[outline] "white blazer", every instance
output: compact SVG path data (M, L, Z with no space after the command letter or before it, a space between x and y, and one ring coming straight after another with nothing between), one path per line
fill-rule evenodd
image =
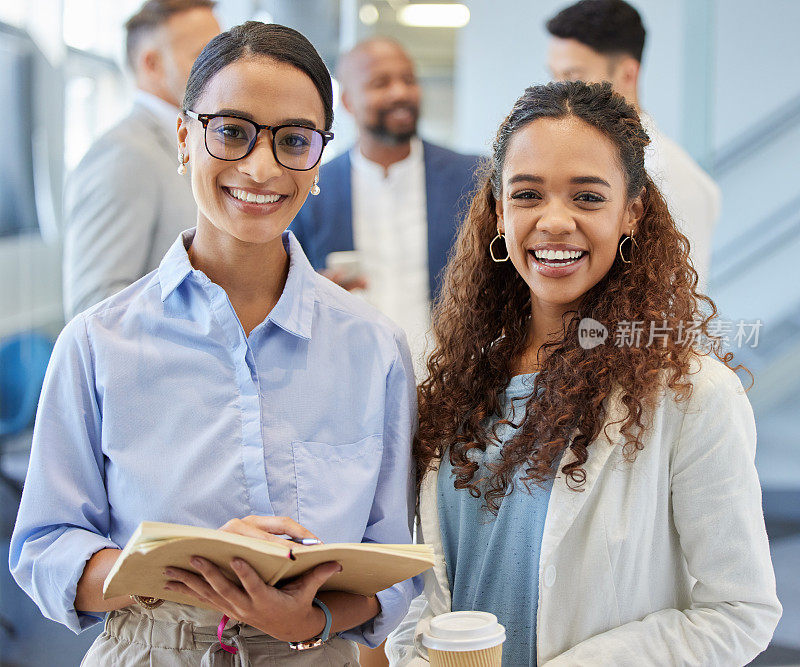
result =
M678 402L667 392L659 401L634 463L623 460L619 427L613 423L622 413L618 393L609 398L608 438L601 434L589 448L584 491L569 490L561 473L554 479L541 545L537 626L537 662L539 667L685 665L733 667L746 664L767 647L781 614L762 511L760 486L754 463L756 432L752 410L738 377L717 360L706 356L693 359L691 377L694 389L688 401ZM435 549L436 565L425 574L424 593L413 602L407 617L386 642L391 665L427 665L427 653L419 641L431 618L451 610L451 599L440 531L437 501L437 470L432 470L423 479L418 514L420 536ZM575 458L568 449L561 466Z

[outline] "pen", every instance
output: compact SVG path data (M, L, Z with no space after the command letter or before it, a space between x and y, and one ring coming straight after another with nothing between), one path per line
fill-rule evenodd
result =
M290 540L301 545L306 546L310 546L322 544L320 540L312 538L300 538L290 537Z

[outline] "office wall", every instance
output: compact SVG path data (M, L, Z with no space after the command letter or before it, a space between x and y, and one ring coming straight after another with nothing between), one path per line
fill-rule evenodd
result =
M547 19L568 3L563 0L502 0L490 3L483 0L469 0L468 4L471 14L471 21L459 33L455 77L456 145L463 150L484 152L503 117L526 86L550 80L546 65L547 32L543 26ZM680 2L665 2L657 0L639 0L636 4L650 33L644 57L645 66L641 94L644 107L653 114L665 133L675 137L680 136L683 108L683 63L684 5Z

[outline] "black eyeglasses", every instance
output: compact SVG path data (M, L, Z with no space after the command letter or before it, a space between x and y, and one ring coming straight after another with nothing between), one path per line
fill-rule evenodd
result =
M226 161L234 161L242 159L251 153L256 144L259 133L264 129L272 133L272 149L276 161L287 169L299 171L310 170L318 164L325 146L334 136L332 132L296 125L278 125L272 126L259 124L247 119L231 115L209 114L201 114L188 110L183 110L186 115L199 121L203 125L205 133L205 144L207 151L212 157Z

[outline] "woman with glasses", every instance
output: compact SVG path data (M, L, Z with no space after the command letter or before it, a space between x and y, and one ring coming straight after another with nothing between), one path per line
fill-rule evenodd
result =
M217 612L153 599L101 598L104 579L140 520L161 521L212 527L271 540L317 538L327 542L410 542L410 444L415 417L414 377L405 338L399 329L358 300L314 272L288 227L309 193L318 193L318 166L333 123L331 79L319 55L302 35L284 26L248 22L212 39L193 65L178 123L179 172L189 171L198 209L196 227L181 234L156 271L68 323L56 345L41 398L28 476L12 541L10 563L15 577L47 616L79 632L106 616L105 629L85 658L84 665L210 665L221 651L238 651L241 664L358 664L355 641L377 646L404 615L416 590L409 580L371 597L317 590L340 566L328 562L279 590L266 584L246 562L233 561L235 584L205 560L193 562L194 572L168 569L169 589L184 592Z

